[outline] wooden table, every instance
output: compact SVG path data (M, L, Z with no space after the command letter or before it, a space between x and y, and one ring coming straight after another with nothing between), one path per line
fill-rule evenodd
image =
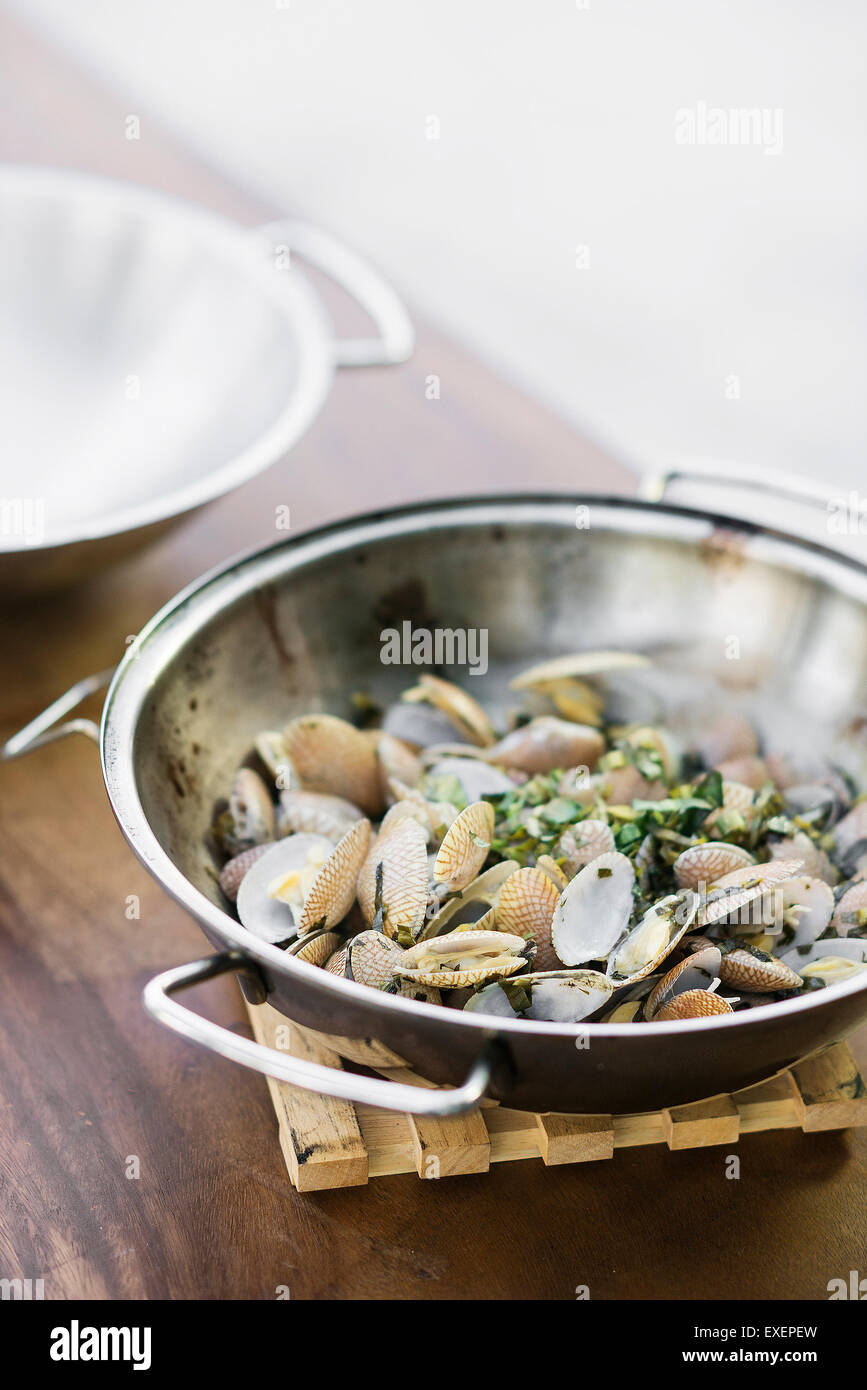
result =
M740 1146L741 1180L727 1180L724 1149L670 1153L663 1148L621 1151L609 1162L551 1169L529 1161L432 1186L411 1175L381 1179L363 1188L300 1197L288 1185L264 1080L185 1044L144 1016L139 995L150 974L206 953L199 930L138 866L110 815L93 746L65 741L3 768L0 820L0 1070L0 1277L44 1278L46 1298L271 1299L282 1285L296 1298L573 1298L576 1285L589 1284L592 1298L822 1298L829 1279L863 1267L867 1229L863 1197L867 1133L749 1135ZM289 503L296 530L367 508L438 495L520 488L627 490L628 476L587 442L423 323L416 357L404 368L343 373L321 418L286 463L206 512L140 558L81 589L4 612L0 618L0 735L5 737L75 679L116 662L127 640L166 598L212 563L271 535L275 503ZM139 143L124 140L125 95L112 96L9 19L1 19L0 44L6 52L0 156L88 168L170 189L250 223L272 214L158 135L146 112ZM231 1027L247 1031L236 985L223 979L189 1001ZM431 372L441 377L441 399L427 401L423 383ZM124 907L133 893L141 899L141 919L128 921Z

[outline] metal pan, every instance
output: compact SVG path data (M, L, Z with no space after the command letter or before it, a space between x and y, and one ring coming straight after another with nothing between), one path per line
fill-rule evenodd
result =
M78 579L151 540L196 508L234 489L284 456L307 429L327 398L336 367L400 363L413 351L413 328L397 296L370 267L325 232L291 221L253 230L149 189L51 169L0 165L0 414L4 438L0 468L0 586L7 591L43 589ZM375 337L337 341L322 301L296 265L296 255L326 272L365 309L374 323Z
M434 1114L456 1113L486 1094L516 1108L580 1112L634 1111L676 1104L754 1084L867 1021L867 986L855 980L794 1000L720 1018L646 1026L595 1024L590 1028L487 1018L381 994L317 969L252 936L227 912L214 881L205 839L213 808L257 731L316 707L347 714L350 692L365 687L381 702L394 697L412 673L379 663L380 630L405 620L445 627L488 628L490 664L485 692L504 693L512 672L531 661L578 647L621 646L653 655L665 689L685 695L710 681L751 712L769 746L803 739L863 779L867 767L867 567L817 545L700 509L602 497L523 496L424 505L351 520L237 559L181 592L140 632L111 681L99 729L81 720L55 727L93 682L77 688L6 745L10 757L75 729L99 742L107 791L128 843L165 889L195 917L220 954L164 973L147 986L144 1003L155 1017L196 1042L268 1075L357 1101ZM424 1075L458 1089L429 1092L323 1068L263 1048L190 1012L174 996L182 989L228 971L239 971L247 989L300 1023L330 1034L378 1039ZM729 661L731 634L739 636L739 660Z

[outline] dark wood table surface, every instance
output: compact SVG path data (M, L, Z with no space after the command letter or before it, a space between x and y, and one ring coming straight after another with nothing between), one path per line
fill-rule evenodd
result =
M808 1135L793 1131L748 1136L740 1145L741 1178L727 1180L724 1148L672 1153L661 1147L619 1151L611 1161L548 1170L536 1161L497 1165L489 1174L423 1184L413 1175L376 1180L366 1187L300 1197L289 1187L264 1080L196 1049L146 1018L139 1001L143 984L155 972L207 953L200 931L139 867L112 819L92 744L70 739L0 769L0 1070L0 1277L43 1278L48 1299L272 1299L287 1284L293 1298L573 1298L576 1285L589 1284L591 1298L823 1298L828 1280L865 1267L865 1131ZM289 503L295 530L355 512L424 497L523 488L628 491L631 478L592 445L423 322L415 358L403 368L343 372L321 417L286 462L205 512L139 558L74 591L8 608L0 616L0 736L6 737L76 679L119 660L127 639L180 586L222 558L273 535L274 504ZM161 135L145 111L138 143L124 139L124 116L138 107L124 91L108 92L40 38L0 16L0 48L4 53L0 157L94 170L164 188L250 223L274 214ZM221 979L189 1000L225 1025L248 1031L237 986ZM441 377L441 399L427 401L423 383L430 372ZM124 904L131 893L141 898L141 919L127 921ZM126 1176L132 1155L141 1161L138 1179ZM867 1037L856 1048L867 1061Z

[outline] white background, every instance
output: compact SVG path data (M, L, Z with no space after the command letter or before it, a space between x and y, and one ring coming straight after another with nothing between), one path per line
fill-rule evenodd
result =
M233 177L279 206L311 216L343 234L390 272L411 303L637 467L669 456L716 457L798 471L853 487L862 482L865 433L865 70L867 7L856 0L725 0L534 0L318 0L20 0L13 6L104 75L144 122L156 118ZM680 145L675 138L677 112L700 104L782 111L783 150L770 155L759 145Z

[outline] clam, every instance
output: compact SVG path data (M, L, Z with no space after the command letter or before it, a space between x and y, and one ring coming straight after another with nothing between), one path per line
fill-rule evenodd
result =
M306 833L299 833L278 841L267 849L246 872L241 880L237 896L237 909L240 920L246 928L264 940L274 943L285 941L298 935L298 927L307 893L320 869L336 848L325 836ZM278 897L271 891L274 886L282 883L287 885L286 895Z
M599 774L597 787L599 795L609 805L629 805L635 800L655 801L664 798L668 792L665 782L660 779L652 780L647 778L631 762L619 767L605 770Z
M552 945L561 962L572 966L607 958L615 944L625 933L632 910L635 876L632 864L626 856L615 851L602 855L580 870L560 896L554 912L551 934Z
M547 854L540 854L537 859L535 867L545 874L557 889L558 893L562 893L568 882L567 876L554 858Z
M686 889L681 893L665 897L648 909L639 922L609 955L607 973L615 986L629 986L655 971L676 946L694 921L700 900L698 894Z
M705 832L715 838L722 838L722 833L719 829L719 822L725 812L741 817L745 824L749 825L755 806L756 793L753 788L743 783L723 780L723 807L716 809L708 815L704 823Z
M407 979L392 980L389 991L403 997L419 1002L442 1005L443 1001L440 989Z
M470 804L485 797L514 791L515 783L501 768L491 766L475 757L444 757L439 755L425 771L421 787L428 790L446 786L454 781L462 793L464 804Z
M370 836L370 822L361 818L345 834L325 860L304 894L298 932L310 931L315 927L334 927L346 917L355 900L357 878L368 848ZM296 890L291 872L272 890L272 894L284 901L292 901Z
M725 760L715 765L715 770L719 772L724 780L749 786L755 791L759 791L767 784L772 781L768 767L764 760L756 756L743 756Z
M519 868L513 859L496 864L480 875L460 893L455 895L432 912L428 907L429 917L420 934L420 939L424 940L444 934L446 926L452 931L459 926L476 925L494 909L503 885Z
M867 963L867 940L853 937L838 937L828 936L807 947L802 947L786 953L782 958L784 963L807 979L818 978L826 972L838 974L843 967L836 964L841 961L856 965ZM807 973L808 967L813 973ZM828 965L828 960L834 964Z
M287 949L287 954L318 967L322 967L337 949L340 942L340 936L331 930L317 929L306 933L295 940Z
M542 973L559 969L559 962L551 944L551 928L554 911L562 891L538 865L536 867L520 868L506 880L499 892L496 905L496 923L500 930L534 940L537 948L535 962Z
M382 731L400 740L416 750L463 737L448 716L431 705L417 703L413 701L401 700L387 709L382 722Z
M255 846L236 855L225 864L219 876L219 885L225 896L232 902L236 901L241 882L246 873L271 845L267 843Z
M384 989L392 985L395 963L405 954L396 941L376 930L367 930L356 935L328 960L326 968L331 973L375 989Z
M424 829L428 841L434 840L440 843L446 831L459 814L458 808L450 802L428 800L416 788L410 788L395 779L389 779L389 793L394 799L380 827L381 831L394 820L410 814Z
M682 993L707 992L714 983L719 983L719 969L721 961L721 952L715 944L700 949L687 957L661 977L647 996L644 1009L644 1017L650 1021L663 1009L668 1007Z
M800 860L780 860L772 863L759 864L730 872L716 881L710 891L703 896L697 919L698 925L704 929L734 922L755 928L775 924L782 906L777 892L780 883L794 875L802 865Z
M433 873L435 881L446 886L450 892L460 891L478 875L490 850L494 831L494 811L490 803L479 801L470 805L459 814L446 833L435 859Z
M643 1006L641 1000L627 1000L619 1003L601 1017L601 1022L610 1023L637 1023L642 1021Z
M405 933L414 938L424 923L429 893L429 879L427 845L425 831L413 817L396 818L383 828L369 849L357 875L357 896L364 920L371 925L379 907L382 913L382 929L389 938Z
M701 884L706 887L714 884L719 879L732 872L755 863L754 855L742 847L719 841L713 841L692 846L682 852L674 862L673 869L678 887L697 890Z
M241 882L237 904L239 917L244 926L265 940L279 942L318 928L335 926L346 917L355 899L355 884L361 859L366 852L370 830L369 822L360 819L336 846L324 836L300 833L276 842L247 872Z
M835 851L838 856L849 856L867 840L867 799L856 803L854 807L838 822L831 833Z
M257 773L243 766L235 775L228 800L228 807L217 819L213 828L216 837L227 854L233 857L248 849L273 841L275 837L275 815L274 806L265 783Z
M276 731L267 730L259 733L254 740L255 751L270 777L272 784L279 789L288 789L294 782L294 772L288 759L282 734Z
M754 727L745 716L735 713L729 713L721 716L710 726L704 730L698 740L697 749L707 767L716 767L727 760L740 759L758 754L758 739Z
M559 843L559 852L565 860L569 870L573 875L602 854L614 851L615 847L614 835L606 821L589 818L579 822L562 833Z
M507 734L495 744L484 751L484 760L533 775L576 766L592 768L605 750L605 741L597 729L550 716L540 716Z
M614 650L600 650L565 654L536 664L512 679L510 687L517 690L537 688L553 682L574 678L582 679L590 677L602 676L624 670L650 666L650 659L640 654Z
M612 986L605 976L593 970L557 970L545 972L534 972L485 985L470 997L464 1007L466 1011L509 1017L518 1016L532 1020L574 1023L589 1017L606 1004L612 993Z
M419 685L404 693L403 700L409 703L419 702L429 704L446 716L455 730L470 742L483 748L494 743L496 735L489 717L476 700L455 684L429 674L420 676Z
M823 879L800 875L786 879L779 887L778 896L782 917L782 922L787 934L787 947L791 949L810 945L829 927L834 910L834 897L832 889Z
M839 899L834 910L831 923L838 935L846 937L851 929L859 929L867 925L867 880L862 879L848 887Z
M341 839L348 829L363 816L359 807L341 797L298 789L281 791L277 811L277 834L281 837L291 833L303 832L324 835L335 843Z
M724 1014L732 1014L734 1010L731 1002L718 994L712 989L693 989L679 994L654 1014L651 1021L656 1022L675 1021Z
M664 778L670 782L676 780L682 761L682 753L678 743L669 731L650 726L641 726L627 733L619 742L618 746L636 750L643 750L655 755L661 766Z
M769 842L768 848L772 859L784 859L795 858L800 859L805 873L812 877L819 878L831 885L835 884L839 877L827 854L809 835L802 831L798 831L793 834Z
M477 985L494 978L511 975L524 968L532 956L532 948L523 937L499 931L479 930L469 927L423 941L405 951L394 966L394 975L411 981L440 988L457 988L469 985Z
M695 938L685 943L690 951L697 952L716 944L721 954L719 976L723 984L750 993L770 994L777 991L797 989L803 985L800 977L782 961L754 947L748 947L732 939L717 943L712 943L702 938Z
M304 789L340 797L361 808L367 815L379 815L385 804L380 777L380 766L376 755L378 733L359 730L345 720L326 714L314 714L293 719L282 734L287 753Z
M381 730L376 740L375 747L383 796L387 801L391 797L390 784L395 780L413 788L418 782L422 773L421 763L407 743Z

